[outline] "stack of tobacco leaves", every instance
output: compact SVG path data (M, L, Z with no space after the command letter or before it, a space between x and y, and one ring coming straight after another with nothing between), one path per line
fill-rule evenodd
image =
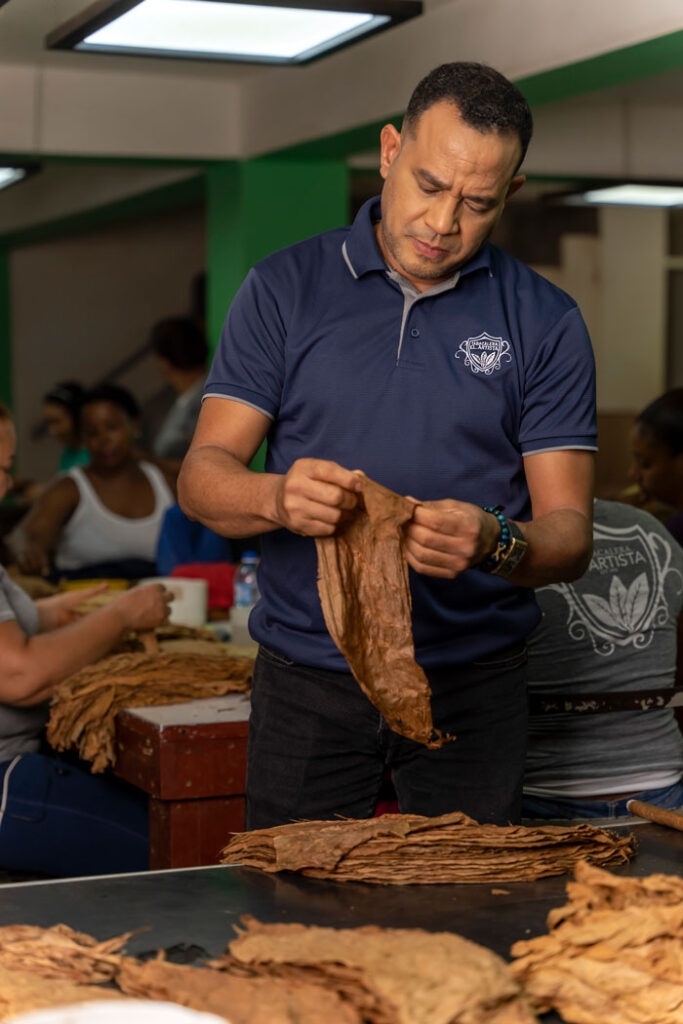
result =
M455 812L433 818L411 815L389 814L367 820L308 821L237 834L221 852L222 863L236 863L270 872L289 870L313 877L382 884L477 883L530 880L569 872L581 858L600 865L626 863L636 850L633 836L619 836L589 825L530 827L482 825L461 813Z
M117 953L128 935L100 943L63 926L47 929L22 926L0 930L0 949L12 962L0 962L0 1020L31 1009L104 998L121 998L121 993L138 998L164 1000L222 1016L232 1024L534 1024L535 1020L505 962L490 951L451 934L431 934L420 930L308 928L302 925L267 925L245 919L246 930L230 945L230 955L204 967L183 966L159 959L143 963ZM27 958L21 966L13 950Z
M120 992L111 988L100 988L95 986L41 977L29 971L11 970L0 966L0 1021L8 1021L21 1014L55 1007L109 999L125 999Z
M114 762L115 715L120 708L180 703L195 699L249 691L253 667L253 659L226 655L219 657L190 654L166 654L128 653L112 655L96 662L67 679L55 689L47 730L47 740L56 751L76 747L81 757L92 762L92 772L100 772Z
M117 979L118 986L129 996L174 1002L189 1008L223 1016L232 1024L364 1024L358 1014L333 991L307 981L278 978L235 977L205 968L180 965L159 960L140 963L131 958L124 958Z
M26 925L0 927L0 1021L21 1013L55 1006L108 998L121 999L121 993L111 988L95 987L110 982L117 973L122 957L118 954L132 932L100 943L89 935L77 932L64 925L57 925L48 929Z
M112 981L121 960L120 951L134 932L129 933L101 942L84 933L80 933L62 924L47 929L29 925L17 925L0 927L0 967L12 970L30 971L46 978L62 979L81 984L86 983L96 984Z
M642 879L617 877L581 862L576 869L576 881L567 884L568 904L550 912L548 919L549 934L515 944L511 951L516 960L511 966L538 1012L556 1009L566 1021L588 1024L683 1024L683 879L677 876L653 875Z
M256 976L313 982L334 993L355 1009L359 1020L367 1024L533 1024L535 1019L504 961L493 952L451 933L431 933L418 929L385 929L373 926L354 929L338 929L297 924L263 924L249 918L242 919L246 929L229 947L229 956L213 964L229 971L250 970Z

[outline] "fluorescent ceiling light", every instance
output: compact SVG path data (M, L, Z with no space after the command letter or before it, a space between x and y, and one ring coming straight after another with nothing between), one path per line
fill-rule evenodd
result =
M683 187L663 185L623 184L623 185L594 189L572 197L568 197L567 201L574 204L578 203L624 205L653 206L670 207L683 205Z
M46 41L49 48L72 48L80 51L287 64L302 64L422 12L422 4L415 0L261 0L100 0L51 33Z
M8 187L16 183L26 177L27 172L24 168L8 167L4 167L0 166L0 190Z

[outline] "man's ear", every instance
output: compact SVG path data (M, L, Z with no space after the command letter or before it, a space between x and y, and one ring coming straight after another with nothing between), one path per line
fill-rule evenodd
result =
M511 181L506 194L506 200L508 199L522 187L526 180L526 174L522 174L520 175L516 175Z
M401 135L393 124L386 124L382 129L380 135L381 152L380 165L380 173L383 178L386 178L390 167L397 156L401 149Z

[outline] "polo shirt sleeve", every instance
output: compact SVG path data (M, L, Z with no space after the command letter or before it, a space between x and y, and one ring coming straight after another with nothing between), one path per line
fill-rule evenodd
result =
M577 307L573 306L554 324L543 338L533 354L525 374L524 396L519 439L522 454L526 456L554 450L574 449L597 451L597 442L595 391L595 364L590 340L585 324Z
M281 308L273 291L258 268L253 268L238 291L228 313L204 391L204 397L222 397L242 402L255 408L274 420L279 408L284 377L284 352L285 330Z

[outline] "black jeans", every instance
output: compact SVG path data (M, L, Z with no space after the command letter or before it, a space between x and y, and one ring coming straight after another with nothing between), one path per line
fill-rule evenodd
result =
M428 671L435 727L458 738L435 751L392 732L350 674L296 665L274 652L261 647L255 666L249 734L247 774L247 829L259 829L302 819L363 818L372 816L386 769L388 765L401 812L433 816L459 809L481 822L502 824L519 822L527 726L526 653L522 645L466 666Z

